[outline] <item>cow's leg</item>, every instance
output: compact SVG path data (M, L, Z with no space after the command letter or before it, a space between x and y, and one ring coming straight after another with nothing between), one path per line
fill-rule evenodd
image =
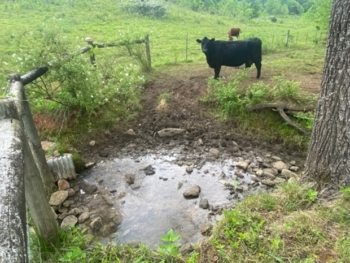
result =
M256 67L257 71L257 78L259 79L260 78L261 70L262 65L260 61L258 62L256 62L254 63Z
M214 79L218 79L219 78L219 74L221 69L221 64L220 66L216 66L214 69Z

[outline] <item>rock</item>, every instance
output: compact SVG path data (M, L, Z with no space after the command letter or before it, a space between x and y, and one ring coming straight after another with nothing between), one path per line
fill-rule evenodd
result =
M235 174L238 178L244 178L244 175L239 171L235 171L234 175Z
M209 235L213 227L213 225L211 224L206 224L202 226L201 226L200 230L203 236L204 235Z
M75 226L78 221L77 217L73 215L68 215L70 216L65 217L62 222L60 226L61 226L62 229L68 229L72 226Z
M60 179L57 183L58 185L58 189L59 191L66 190L71 187L70 186L70 185L68 181L64 179Z
M110 199L107 195L102 195L102 199L104 200L106 204L111 206L112 205L113 205L112 201Z
M68 195L68 191L57 191L52 194L49 201L49 204L53 206L58 206L60 205L67 199Z
M192 245L193 244L187 243L183 245L182 245L179 250L179 251L182 255L185 254L192 252L194 249Z
M186 167L186 172L188 173L192 173L193 171L193 167L189 166Z
M118 199L121 199L125 197L126 196L126 192L122 191L124 192L120 192L118 196Z
M269 173L275 176L279 175L278 174L278 169L274 168L265 168L263 169L264 173L267 172L265 173Z
M74 196L75 194L75 192L73 188L69 188L68 190L67 188L68 193L68 197Z
M236 163L236 167L241 168L239 169L247 170L247 169L249 165L249 163L245 161L241 161Z
M135 181L135 175L133 174L127 174L124 176L126 181L129 185L134 183Z
M220 154L220 151L216 148L213 148L209 149L209 152L213 157L218 158Z
M95 164L95 162L89 162L85 164L85 168L88 169L92 168Z
M91 146L95 146L96 142L97 141L92 140L94 141L90 141L89 144Z
M74 201L72 200L65 200L67 201L63 202L63 206L67 208L69 208L73 203L74 205Z
M259 177L263 176L264 171L260 169L256 171L256 175Z
M275 186L275 182L273 180L269 179L264 179L266 180L262 180L261 183L268 186Z
M292 178L290 177L297 178L298 178L298 175L295 173L287 169L283 169L281 172L281 176L287 179Z
M151 175L155 174L155 169L150 165L149 165L143 169L146 175Z
M288 169L288 168L287 164L281 161L277 161L277 162L272 163L272 166L278 170L278 171L282 171L284 169Z
M281 161L281 158L277 156L271 156L271 160L272 159L276 161Z
M167 129L163 129L157 132L157 134L161 137L170 137L184 133L185 133L186 130L185 129L175 128L165 128Z
M200 186L196 185L189 188L183 192L183 196L186 198L196 198L198 197L201 190Z
M130 187L132 190L136 190L140 188L141 186L141 184L139 183L133 183L135 184L131 184Z
M90 184L84 182L84 183L81 184L81 186L84 192L88 194L92 194L93 193L97 190L97 186Z
M95 218L90 224L90 228L94 231L98 231L102 226L102 219L99 217Z
M84 212L78 217L78 221L80 225L81 224L84 223L88 218L89 220L90 214L89 212Z
M180 181L178 184L178 187L176 188L180 189L183 185L182 181L181 183Z
M296 172L299 170L299 167L297 166L292 166L288 169L291 171Z
M129 129L125 134L133 136L136 136L136 133L132 130L134 129Z
M264 171L263 176L267 177L271 179L274 179L275 177L275 175L271 173L267 172Z
M199 202L199 207L203 209L208 209L209 207L209 203L207 199L201 199L200 204Z
M81 209L77 208L74 208L70 210L67 214L68 215L75 215L76 216L82 213Z

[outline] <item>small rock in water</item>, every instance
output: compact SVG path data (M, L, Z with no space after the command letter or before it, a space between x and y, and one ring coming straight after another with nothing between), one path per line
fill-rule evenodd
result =
M199 204L199 207L203 209L208 209L209 207L209 203L207 199L202 199Z
M193 167L189 166L186 167L186 172L188 173L192 173L193 171Z
M196 185L190 188L186 189L183 194L185 198L196 198L198 197L201 190L200 186Z
M148 166L144 168L144 171L146 175L151 175L155 174L155 169L150 165L148 165Z

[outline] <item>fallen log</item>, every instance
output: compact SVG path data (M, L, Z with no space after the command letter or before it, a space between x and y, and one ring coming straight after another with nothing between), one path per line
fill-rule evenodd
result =
M288 116L285 111L300 112L305 112L310 111L315 109L315 105L293 105L285 103L261 103L263 104L259 104L251 106L246 108L246 112L249 112L255 110L259 110L269 108L275 108L286 122L289 125L296 129L302 133L307 136L310 136L311 134L310 132L300 127L291 120Z

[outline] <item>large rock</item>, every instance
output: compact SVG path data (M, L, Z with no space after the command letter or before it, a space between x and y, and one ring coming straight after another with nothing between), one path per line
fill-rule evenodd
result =
M183 196L186 198L196 198L198 197L201 190L200 186L196 185L194 186L193 186L187 189L183 192Z
M237 167L243 170L247 170L248 166L249 166L249 162L245 161L241 161L236 163L236 167Z
M284 169L288 169L288 168L287 164L281 161L277 161L273 163L272 162L272 166L278 170L278 171L282 171Z
M57 184L58 184L58 188L60 192L61 191L66 190L70 188L70 185L68 181L64 179L60 179Z
M185 129L175 128L165 128L167 129L163 129L157 132L157 134L161 137L170 137L184 133L186 131Z
M281 172L281 176L287 179L294 177L292 178L298 178L298 175L295 173L287 169L283 169Z
M70 216L65 217L62 222L61 224L61 228L64 229L70 228L71 226L75 226L78 221L77 217L73 215L68 215Z
M58 206L60 205L67 199L68 195L68 191L57 191L52 194L49 201L49 204L53 206Z

